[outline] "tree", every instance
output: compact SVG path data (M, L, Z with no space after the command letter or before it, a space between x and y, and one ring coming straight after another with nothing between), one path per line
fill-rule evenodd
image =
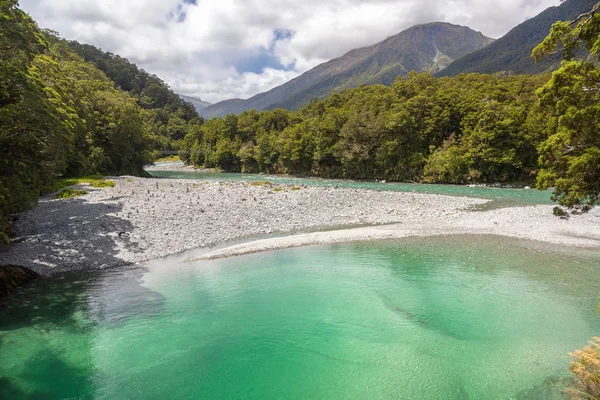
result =
M554 73L551 80L538 92L543 106L547 106L557 121L555 132L539 145L541 170L538 176L538 187L542 189L550 187L555 187L554 197L560 204L579 212L583 212L600 203L600 71L590 60L594 58L600 59L600 2L587 12L570 22L558 22L554 24L548 37L535 48L532 55L536 60L561 50L564 58L561 68ZM588 60L574 60L574 55L583 47L589 55Z

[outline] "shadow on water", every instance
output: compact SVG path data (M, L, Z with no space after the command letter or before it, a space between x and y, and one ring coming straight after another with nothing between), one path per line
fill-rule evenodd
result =
M54 277L41 279L27 287L23 288L16 295L0 300L0 329L7 331L28 327L44 330L46 325L59 326L65 329L84 330L92 327L96 324L121 324L132 318L146 318L151 317L162 311L165 300L163 296L142 285L141 279L146 271L143 267L130 266L122 268L99 271L65 273Z
M120 247L135 252L140 252L144 250L130 235L134 227L128 220L114 216L123 209L122 200L114 199L109 203L97 204L91 203L84 199L72 199L56 201L45 199L40 201L38 207L29 213L22 214L17 222L17 231L20 238L16 243L0 247L0 264L14 264L28 267L43 275L55 268L68 267L76 269L83 266L101 268L123 265L127 263L117 257Z
M85 398L80 395L87 392L93 376L90 371L84 368L75 368L62 361L59 356L49 351L43 351L36 354L28 360L23 360L23 363L30 366L25 374L24 372L19 378L26 382L29 390L24 389L12 382L11 379L0 377L0 399L22 400L39 400L63 399L76 398L78 399Z
M142 285L141 279L146 270L140 267L127 267L84 273L69 273L50 278L41 279L21 289L16 295L3 299L0 303L0 399L39 399L92 398L97 373L95 363L94 330L118 329L131 319L149 319L163 311L165 300L163 296ZM64 353L64 346L69 346L69 351Z

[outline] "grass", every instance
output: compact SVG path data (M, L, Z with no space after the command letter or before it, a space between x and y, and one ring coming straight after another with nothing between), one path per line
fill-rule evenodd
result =
M274 192L278 192L283 191L283 188L279 187L276 187L272 189Z
M169 155L171 156L161 157L155 160L155 164L157 162L177 162L181 161L180 156L178 155Z
M292 186L291 189L293 191L297 191L302 189L298 186Z
M270 186L273 184L269 181L254 181L249 184L252 186Z
M69 188L68 189L64 189L62 190L53 197L56 199L66 199L79 197L80 195L84 195L89 193L87 191Z
M115 181L106 180L102 175L96 174L87 176L75 178L64 178L57 181L50 192L54 192L62 189L66 187L81 184L89 184L96 188L109 187L115 187Z
M91 185L92 186L96 188L113 187L115 186L115 182L114 181L102 179L103 180L95 180L90 183Z

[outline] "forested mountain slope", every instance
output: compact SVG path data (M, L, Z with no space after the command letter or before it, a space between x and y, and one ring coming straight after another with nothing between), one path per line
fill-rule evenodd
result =
M259 94L247 100L227 100L208 107L202 112L205 117L223 116L230 113L238 113L250 109L258 110L280 108L297 109L311 101L315 97L322 98L334 92L364 84L391 84L397 76L406 76L410 71L425 72L437 72L455 60L494 41L466 27L443 23L432 23L413 27L372 46L353 50L343 56L320 65L292 80L267 92Z
M374 85L345 90L321 100L315 100L298 111L289 111L282 109L258 111L250 110L243 113L209 120L197 131L184 138L184 148L190 150L189 161L196 165L232 171L294 174L332 178L377 179L446 183L534 181L539 156L537 147L552 128L552 115L538 106L536 92L547 80L549 76L497 76L473 74L452 78L434 78L428 73L411 73L408 78L399 77L391 86Z
M558 20L569 21L588 11L596 4L596 0L568 0L557 7L550 7L537 16L526 21L514 28L501 38L484 48L469 54L455 61L445 69L439 72L436 76L455 76L462 73L492 73L510 71L519 74L534 74L558 68L561 58L559 54L545 58L537 63L531 58L531 53L534 47L542 41L548 34L552 25Z
M124 58L102 50L87 44L81 44L75 41L68 41L69 46L85 60L93 63L113 81L116 87L128 92L137 99L138 105L149 111L154 123L157 132L175 141L182 139L188 131L188 123L194 119L198 119L199 115L192 103L183 99L169 88L167 84L155 75L150 74ZM174 143L169 143L166 147L172 147Z

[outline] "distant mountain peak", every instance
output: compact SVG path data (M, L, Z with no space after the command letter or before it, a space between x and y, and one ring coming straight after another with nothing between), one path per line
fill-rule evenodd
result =
M192 96L182 95L178 95L185 101L191 103L199 114L202 115L205 108L210 106L213 104L208 102L207 102L197 97Z
M287 83L243 101L226 100L208 107L202 112L206 117L223 116L229 113L239 113L250 108L259 110L278 108L297 109L317 97L324 97L334 92L364 84L391 84L398 75L404 76L413 71L422 72L427 71L436 72L444 68L453 61L469 53L481 49L494 40L467 27L443 22L432 22L415 26L373 45L349 51L342 56L321 64Z

